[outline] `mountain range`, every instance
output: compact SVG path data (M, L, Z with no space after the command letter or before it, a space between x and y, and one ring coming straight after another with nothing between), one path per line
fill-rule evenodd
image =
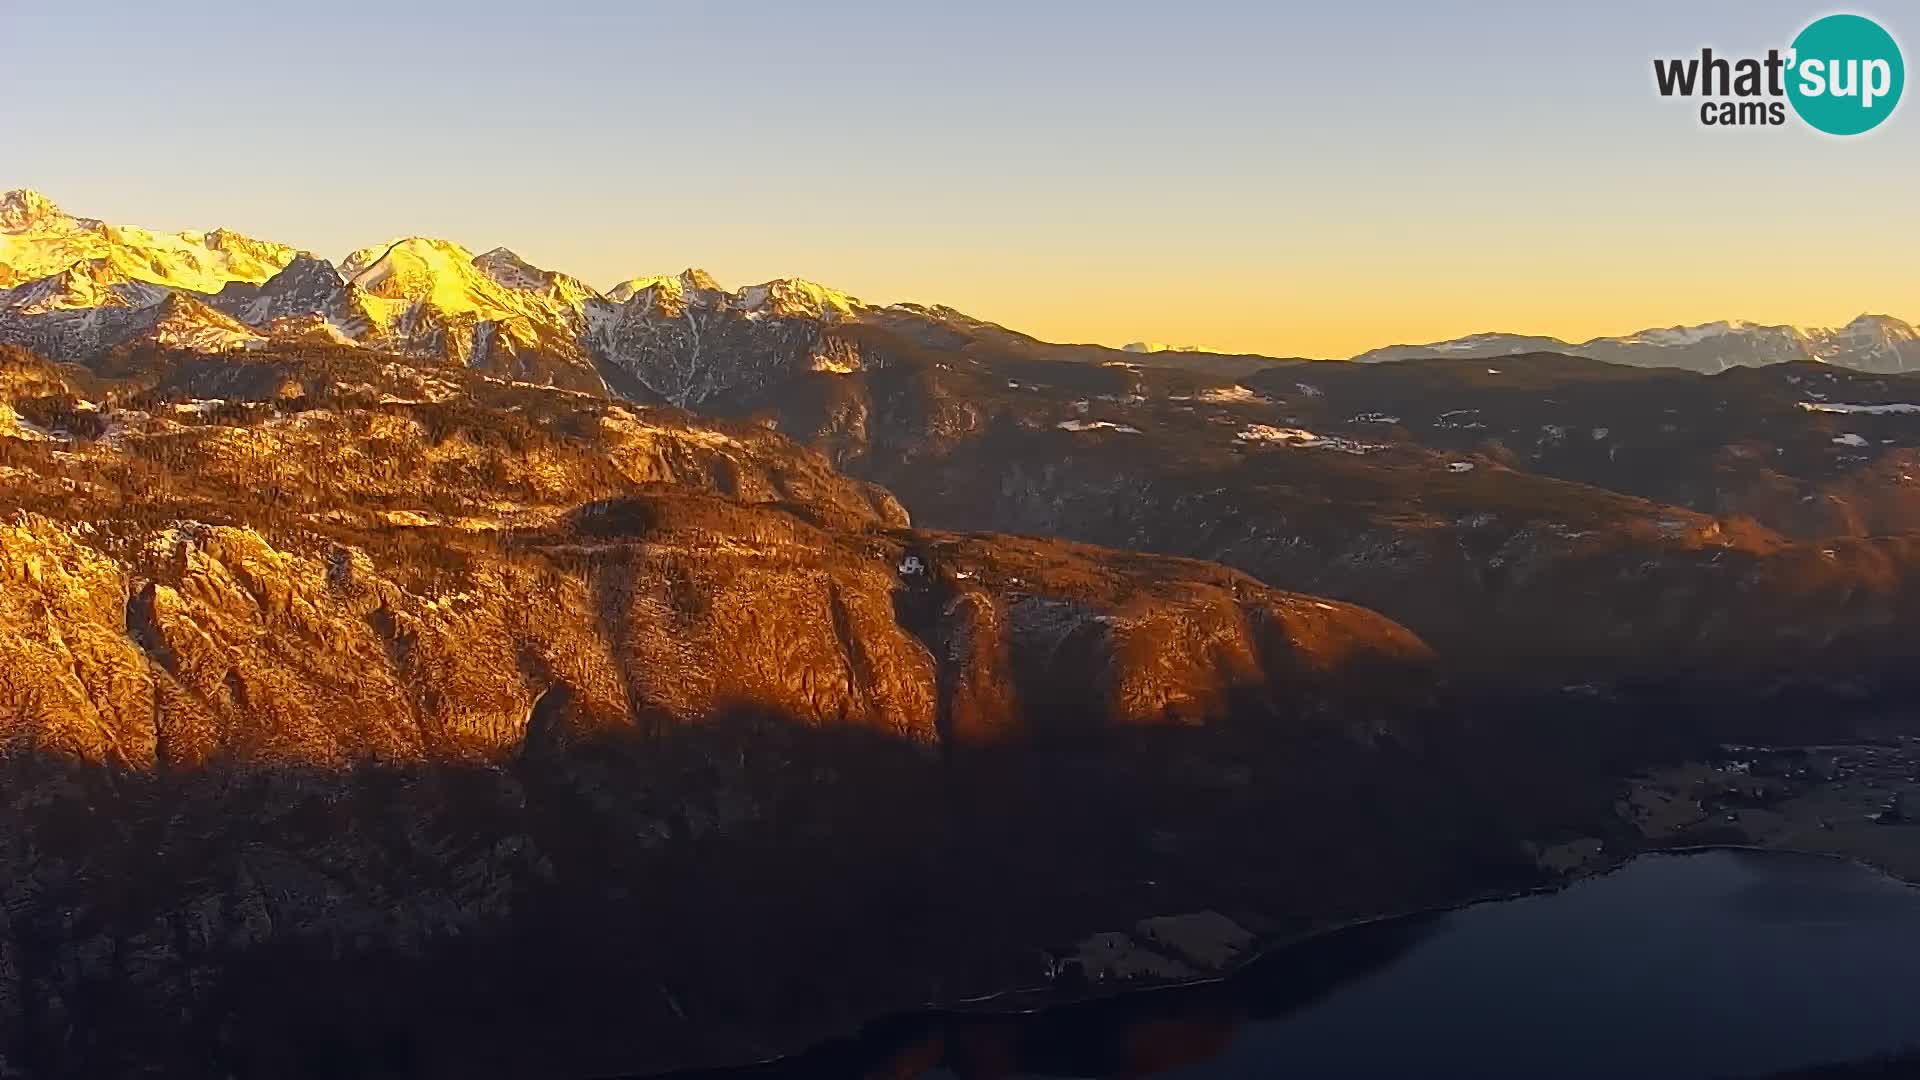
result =
M799 370L846 371L856 360L823 343L825 328L838 324L880 325L923 341L972 340L1066 359L1185 367L1217 373L1249 372L1282 359L1136 341L1122 349L1045 343L944 307L915 304L873 305L817 283L789 277L729 291L700 269L624 280L602 292L577 277L533 266L505 247L476 255L452 241L411 236L355 250L336 264L287 246L226 231L163 233L71 216L34 190L18 189L0 196L0 339L66 361L143 343L220 352L256 348L266 341L331 342L453 362L504 378L693 406L726 391L761 387ZM1720 322L1576 342L1495 332L1422 345L1395 345L1351 358L1364 362L1442 357L1486 358L1531 352L1556 352L1624 364L1710 372L1803 359L1885 374L1920 368L1920 337L1911 325L1889 316L1864 315L1837 330Z
M1710 373L1737 367L1753 367L1798 360L1815 361L1867 372L1892 373L1920 370L1920 335L1910 323L1885 315L1864 314L1838 328L1802 327L1729 321L1647 330L1616 337L1601 337L1575 343L1549 337L1488 333L1421 345L1398 345L1369 351L1352 358L1361 362L1399 361L1436 356L1481 359L1526 353L1547 352L1582 356L1613 363L1645 367L1670 367Z
M1659 843L1787 844L1873 859L1895 833L1850 804L1814 823L1760 805L1759 771L1652 806L1627 797L1630 779L1655 766L1721 761L1724 745L1818 745L1920 730L1907 712L1920 619L1920 375L1851 368L1904 342L1890 319L1834 334L1728 324L1578 345L1500 335L1412 349L1390 364L1048 343L939 305L876 305L797 279L729 290L698 269L597 287L514 255L415 236L327 259L227 232L160 234L68 216L36 194L8 193L0 214L0 785L0 1075L598 1076L754 1061L904 1010L1032 1001L1220 973L1242 954L1217 947L1567 880ZM1602 362L1608 349L1710 368Z

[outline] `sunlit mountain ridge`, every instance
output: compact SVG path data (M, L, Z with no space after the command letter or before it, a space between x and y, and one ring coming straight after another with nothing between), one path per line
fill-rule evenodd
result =
M629 393L689 405L753 379L728 369L765 363L767 351L808 353L822 326L844 322L872 323L928 335L986 335L1072 352L1071 358L1168 366L1217 365L1222 354L1198 346L1135 342L1122 349L1048 344L938 305L867 303L843 291L792 276L729 290L701 269L632 277L600 291L577 276L532 265L504 246L478 254L450 240L413 236L362 247L335 264L292 247L225 230L158 232L69 215L43 194L18 188L0 197L0 339L69 361L129 344L193 341L203 348L246 349L268 340L322 340L461 363L522 381ZM1351 358L1364 362L1432 357L1481 358L1528 352L1560 352L1623 364L1708 371L1809 359L1882 374L1920 369L1920 335L1911 324L1889 315L1866 315L1835 329L1722 321L1571 342L1549 337L1489 333L1425 344L1387 346ZM848 358L816 354L805 361L817 370L842 370ZM172 295L188 299L164 319L134 313L158 307ZM1241 368L1278 358L1253 356Z

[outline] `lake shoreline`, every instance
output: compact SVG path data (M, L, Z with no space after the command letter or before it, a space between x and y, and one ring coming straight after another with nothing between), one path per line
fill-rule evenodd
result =
M1899 868L1857 852L1833 848L1784 846L1734 840L1668 843L1657 837L1643 837L1631 846L1604 846L1587 862L1528 887L1484 890L1456 901L1336 921L1301 932L1261 936L1222 968L1195 977L1143 979L1128 984L1069 988L1053 984L1013 988L948 1002L929 1002L880 1014L852 1027L823 1032L797 1051L731 1065L660 1073L635 1074L625 1080L717 1080L800 1063L810 1056L836 1047L854 1044L888 1026L919 1020L1031 1017L1047 1011L1180 992L1229 983L1250 968L1306 946L1327 941L1339 935L1423 919L1436 919L1486 905L1560 893L1580 883L1615 874L1642 857L1661 855L1684 856L1720 851L1752 854L1820 858L1849 864L1908 888L1920 889L1920 871L1904 875Z

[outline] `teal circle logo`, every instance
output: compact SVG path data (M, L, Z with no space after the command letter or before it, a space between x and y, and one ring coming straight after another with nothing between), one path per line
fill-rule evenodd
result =
M1857 135L1877 127L1894 111L1904 87L1904 64L1897 43L1887 31L1871 19L1851 14L1825 16L1804 28L1794 40L1789 60L1787 96L1801 118L1818 130L1833 135Z

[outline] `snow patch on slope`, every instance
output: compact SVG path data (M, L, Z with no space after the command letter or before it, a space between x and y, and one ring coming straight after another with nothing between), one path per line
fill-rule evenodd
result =
M1807 401L1798 403L1798 407L1804 411L1822 413L1883 415L1920 413L1920 404L1902 403L1870 404L1854 404Z

